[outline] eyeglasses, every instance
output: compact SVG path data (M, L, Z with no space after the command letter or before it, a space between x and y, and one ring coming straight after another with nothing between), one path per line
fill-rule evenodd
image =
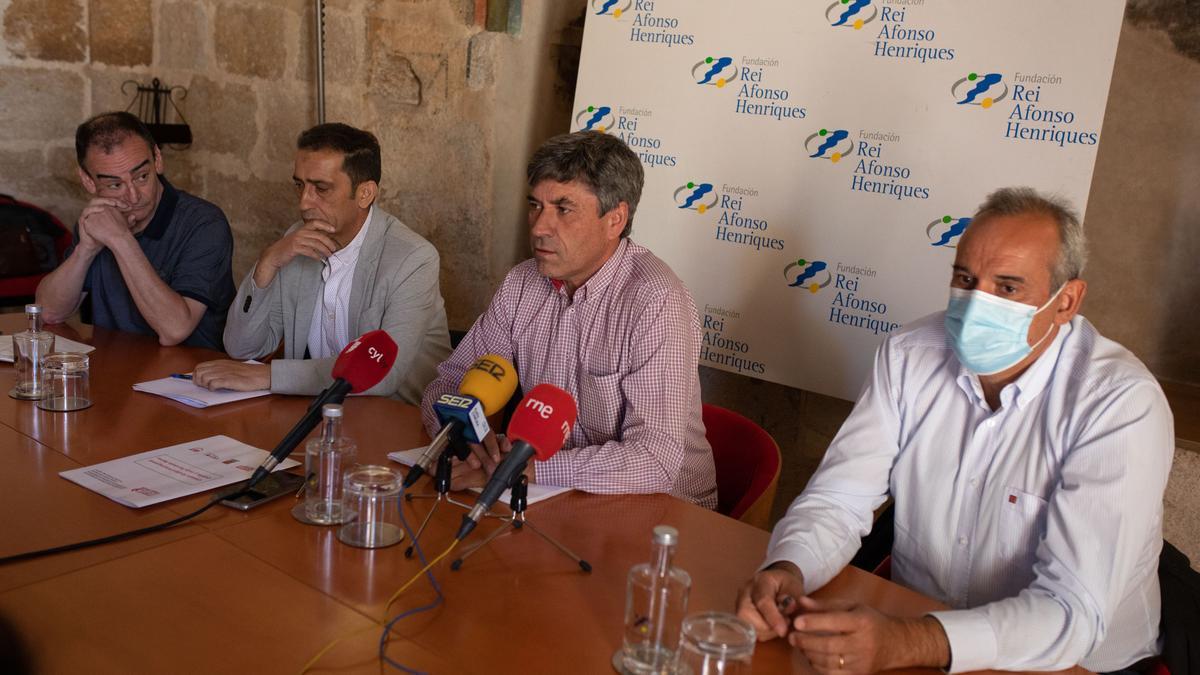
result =
M139 189L143 188L149 184L152 172L148 170L143 173L140 173L129 180L123 180L105 176L96 180L97 190L99 194L110 196L119 196L127 193L130 185L135 189Z

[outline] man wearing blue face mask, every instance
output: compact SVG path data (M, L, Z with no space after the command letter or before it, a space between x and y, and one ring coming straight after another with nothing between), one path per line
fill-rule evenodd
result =
M985 669L1056 670L1079 664L1097 672L1136 670L1159 650L1160 595L1157 577L1163 494L1173 454L1173 419L1157 381L1129 351L1102 336L1078 312L1088 287L1080 277L1087 254L1082 226L1068 205L1025 188L998 190L981 206L957 248L947 310L914 322L882 344L865 389L810 482L774 530L763 568L739 593L738 614L755 625L761 640L786 636L821 673L863 673L898 667L930 666L957 672ZM896 502L891 578L954 608L915 619L892 617L853 602L816 602L804 596L825 584L850 561L872 524L872 513L890 494Z

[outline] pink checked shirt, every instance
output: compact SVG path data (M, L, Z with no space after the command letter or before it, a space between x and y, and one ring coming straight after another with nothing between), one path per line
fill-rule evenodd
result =
M425 391L422 403L423 421L432 436L439 428L431 403L443 394L455 392L467 368L479 357L493 352L513 361L524 392L541 383L549 383L567 390L578 402L579 419L566 446L546 462L536 462L536 482L598 493L644 493L667 492L710 509L717 505L714 463L701 417L701 398L697 367L700 337L697 313L691 294L665 263L643 247L624 239L612 257L569 299L565 288L539 273L534 258L513 267L487 309L447 361L438 366L438 376Z

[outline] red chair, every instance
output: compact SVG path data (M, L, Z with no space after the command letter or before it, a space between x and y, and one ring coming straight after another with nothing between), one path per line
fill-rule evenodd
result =
M888 580L891 580L891 559L890 555L881 561L877 567L873 570L873 574Z
M714 405L704 404L702 408L703 421L706 428L706 437L712 447L718 488L718 512L763 529L769 529L771 511L781 467L781 452L775 440L761 427L738 413Z

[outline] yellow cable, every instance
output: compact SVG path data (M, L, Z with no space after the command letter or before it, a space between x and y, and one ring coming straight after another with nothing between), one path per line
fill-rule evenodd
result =
M459 539L454 539L448 547L440 554L432 560L419 572L395 592L387 602L384 609L381 621L385 622L391 606L400 596L428 570L447 556L450 552L454 550L459 542Z
M345 634L336 638L327 644L313 657L305 664L299 674L303 675L316 665L323 656L344 639L376 628L376 626L368 626L368 627Z
M315 666L323 656L344 639L348 638L378 627L386 626L386 619L391 606L405 591L431 568L447 556L458 544L459 540L455 539L444 551L432 560L394 593L385 605L382 618L377 620L373 620L374 625L350 632L336 638L327 644L303 666L299 675L303 675Z

